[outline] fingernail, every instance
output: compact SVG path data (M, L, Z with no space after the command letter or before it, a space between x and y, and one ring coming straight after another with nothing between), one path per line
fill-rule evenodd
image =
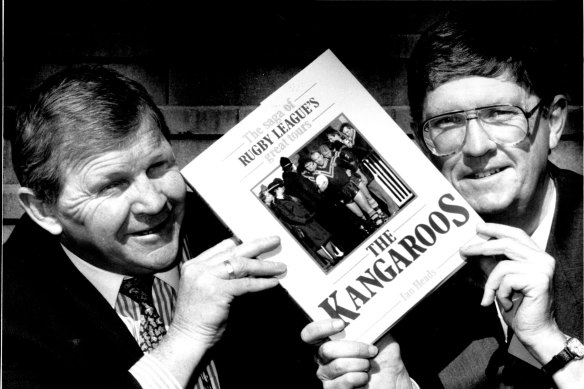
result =
M369 345L368 351L370 355L370 356L374 357L373 356L377 355L378 351L377 347L376 347L372 345L370 347Z
M335 319L332 324L334 329L336 330L340 330L344 328L345 327L345 323L343 320L339 319Z

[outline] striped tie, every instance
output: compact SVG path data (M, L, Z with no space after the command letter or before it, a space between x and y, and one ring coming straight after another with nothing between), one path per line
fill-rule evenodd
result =
M126 279L122 282L120 293L126 295L139 304L141 313L140 324L140 340L139 344L143 352L147 352L153 349L159 342L166 333L166 329L162 320L154 306L152 295L152 286L154 278L152 275Z

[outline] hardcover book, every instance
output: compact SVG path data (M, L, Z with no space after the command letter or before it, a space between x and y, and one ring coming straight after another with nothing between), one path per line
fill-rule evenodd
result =
M331 51L327 51L270 96L256 109L185 167L182 172L188 184L204 198L226 225L243 241L264 236L279 235L282 246L262 258L287 263L287 271L280 283L312 319L339 318L349 324L337 337L373 343L418 302L434 290L465 263L458 252L461 245L480 239L474 229L480 218L400 128Z

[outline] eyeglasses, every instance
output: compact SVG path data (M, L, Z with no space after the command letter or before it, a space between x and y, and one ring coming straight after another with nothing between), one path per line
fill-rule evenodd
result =
M542 105L542 100L527 113L521 107L510 105L497 105L482 107L474 109L451 112L433 117L425 121L422 125L423 139L425 144L432 153L437 156L448 156L461 150L464 144L469 120L477 119L483 129L491 140L500 145L512 146L524 140L529 132L529 119Z

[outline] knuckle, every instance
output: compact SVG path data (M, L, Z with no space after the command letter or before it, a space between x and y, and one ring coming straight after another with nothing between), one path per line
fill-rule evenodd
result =
M233 269L233 271L236 277L244 277L244 266L239 258L234 257L229 259L229 261Z
M545 274L539 274L535 276L535 282L540 285L546 287L550 284L551 284L551 279Z
M350 373L345 375L345 381L351 386L361 386L366 384L368 379L368 375L367 373L363 373L353 372L355 373Z
M253 281L251 278L245 277L243 278L239 278L238 281L241 282L242 287L246 290L248 290L252 288L253 286Z
M327 342L325 343L319 347L318 352L319 356L320 356L323 358L327 358L333 355L333 348L331 344L331 342Z
M234 268L235 272L238 277L246 277L250 275L253 271L251 261L247 259L239 257L234 259L233 258L232 263L234 263Z
M359 343L359 353L358 355L362 357L366 357L369 356L369 345L361 343L360 345Z
M322 366L321 366L317 369L316 376L319 380L320 380L324 382L330 380L324 371L324 370Z
M341 359L335 359L328 364L329 368L334 375L334 376L338 376L344 373L347 369L347 364L345 360Z
M237 246L233 247L231 247L219 254L223 259L228 260L234 260L236 257L236 252Z

